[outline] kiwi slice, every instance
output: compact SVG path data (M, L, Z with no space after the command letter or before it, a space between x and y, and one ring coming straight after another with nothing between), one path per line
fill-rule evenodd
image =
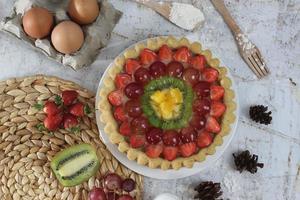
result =
M144 114L148 117L149 122L152 126L166 130L173 129L179 129L186 126L189 121L192 114L192 103L194 98L193 89L182 80L174 77L165 76L158 79L153 80L148 83L145 87L144 93L141 100L142 102L142 107ZM159 117L154 110L151 104L151 100L150 98L152 94L158 90L168 89L166 88L178 88L182 92L183 96L183 102L180 109L178 117L168 120L166 120Z
M94 149L91 145L87 144L78 144L80 145L75 145L68 148L62 151L55 155L51 162L51 167L54 173L61 184L66 187L76 186L87 180L92 176L95 175L100 165L97 155Z

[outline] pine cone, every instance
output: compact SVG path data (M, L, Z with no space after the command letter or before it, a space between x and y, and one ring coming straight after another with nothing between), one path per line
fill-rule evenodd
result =
M198 193L194 198L196 199L203 200L217 200L217 198L221 196L223 192L222 193L220 183L214 183L210 181L206 181L199 184L195 189Z
M259 105L254 105L256 106L251 106L249 110L249 114L251 119L256 122L267 125L271 123L272 119L271 115L272 113L271 111L267 112L268 108L267 106Z
M247 150L242 152L237 155L233 154L235 164L238 170L241 172L244 170L246 170L253 174L257 172L257 169L258 167L263 168L264 166L264 164L262 163L258 163L258 156L254 154L252 155L249 154L251 153Z

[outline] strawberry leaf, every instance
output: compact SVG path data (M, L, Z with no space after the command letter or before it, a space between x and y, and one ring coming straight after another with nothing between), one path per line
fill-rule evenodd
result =
M80 132L81 130L79 126L74 127L70 128L70 130L71 132L76 134Z
M38 110L40 111L41 110L44 108L44 104L41 102L34 104L34 106L33 107Z
M46 131L46 129L43 123L40 123L36 125L36 127L39 131L43 132L41 131Z
M60 106L61 104L62 106L62 98L58 95L56 95L54 100L56 104Z
M84 113L88 115L89 114L91 113L91 110L89 106L87 105L85 105L84 108Z

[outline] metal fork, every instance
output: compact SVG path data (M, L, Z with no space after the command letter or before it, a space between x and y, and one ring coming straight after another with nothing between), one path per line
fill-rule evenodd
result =
M211 1L217 10L222 16L224 20L231 30L234 36L238 46L239 50L240 53L245 62L247 63L251 70L255 73L258 78L263 78L263 77L268 75L269 71L264 61L260 52L257 47L253 44L241 30L235 21L230 14L225 5L223 0L211 0Z

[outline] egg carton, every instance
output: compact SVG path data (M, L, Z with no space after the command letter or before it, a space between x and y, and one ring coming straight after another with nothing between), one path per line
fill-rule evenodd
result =
M89 25L81 26L85 36L85 41L81 48L76 52L72 54L63 54L59 52L52 46L50 36L43 39L34 39L30 37L24 32L22 24L22 17L26 11L33 7L42 7L48 9L54 16L54 22L57 24L62 21L70 19L67 13L67 8L69 0L17 0L14 5L11 16L5 18L0 24L0 30L11 34L17 38L29 44L39 51L43 52L46 56L59 62L66 66L70 66L76 70L90 65L96 58L101 49L107 45L110 39L112 31L122 15L120 11L115 9L107 0L98 0L100 7L100 12L95 22Z

